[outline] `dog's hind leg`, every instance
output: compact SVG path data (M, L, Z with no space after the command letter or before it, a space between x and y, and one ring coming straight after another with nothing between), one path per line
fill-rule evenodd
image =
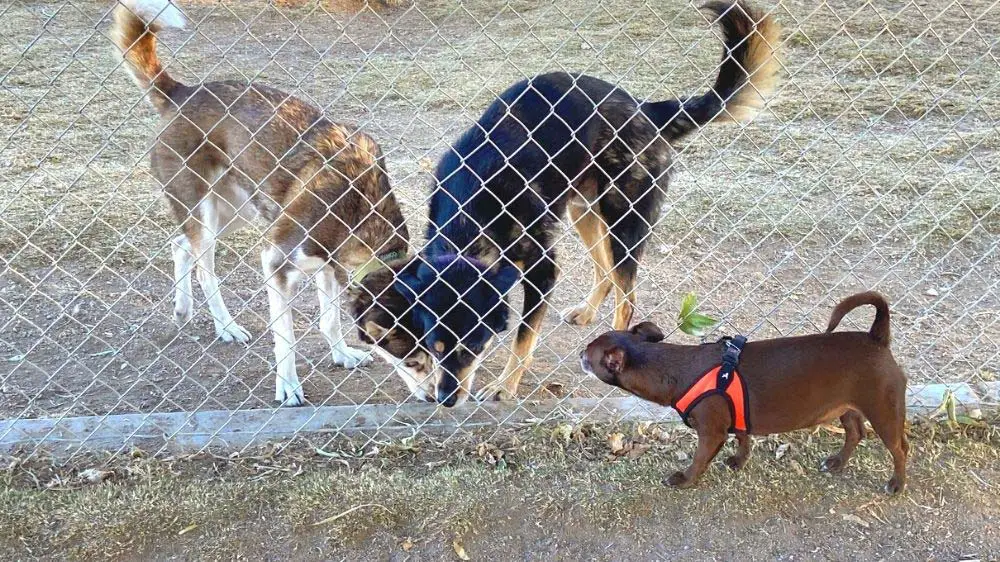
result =
M865 414L871 423L874 430L880 437L892 456L894 468L892 477L885 486L885 490L890 494L895 494L903 490L905 486L905 468L909 447L907 438L905 434L905 384L900 387L894 387L887 389L886 394ZM901 372L899 378L906 381Z
M745 433L736 433L736 437L738 444L738 448L736 454L730 456L725 460L725 464L732 470L740 470L747 462L751 454L752 446L751 437Z
M864 418L857 410L847 410L840 418L845 434L845 442L840 452L827 458L821 465L820 470L824 472L839 472L846 468L851 457L856 447L865 435L866 431Z
M585 200L571 201L568 207L569 216L584 245L588 249L594 265L594 277L593 284L588 295L584 301L561 312L561 316L565 322L583 326L591 324L600 306L612 289L612 259L607 226L599 215L588 208Z
M612 262L612 280L614 285L616 304L613 324L614 330L626 330L631 322L635 309L636 298L635 285L639 261L643 253L651 228L657 217L661 192L644 169L637 165L632 167L642 172L633 174L630 170L628 177L616 180L617 192L627 194L626 198L611 192L600 200L601 213L609 227L608 241L610 246Z
M334 362L348 368L353 368L370 360L368 352L348 346L344 340L341 321L340 297L342 290L336 279L334 270L328 266L320 269L316 275L317 294L320 306L320 329L331 349Z
M199 282L205 295L218 337L225 342L247 343L251 334L234 321L222 297L218 278L215 272L215 253L216 241L223 228L227 227L231 217L220 216L219 204L215 195L211 194L204 198L198 206L198 215L201 223L200 234L191 241L192 251L197 261Z
M193 308L193 292L191 276L195 266L195 259L190 242L184 233L175 237L172 241L172 256L174 264L174 281L175 285L174 308L174 321L179 327L185 324L192 318Z
M296 372L295 357L295 339L291 306L292 288L298 273L288 263L280 250L272 246L264 250L261 255L262 265L268 295L270 315L270 324L274 339L274 348L276 364L275 399L283 405L296 406L304 403L304 393Z

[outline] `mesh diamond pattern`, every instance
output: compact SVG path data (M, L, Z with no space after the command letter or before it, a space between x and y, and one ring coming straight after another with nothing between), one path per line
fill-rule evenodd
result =
M0 414L0 440L29 451L59 449L71 456L89 447L124 449L144 439L233 449L298 434L319 446L350 432L375 440L383 433L425 431L443 434L551 420L575 422L617 416L656 419L663 413L608 387L579 370L581 345L612 326L613 295L598 309L590 326L564 324L558 312L586 299L594 266L569 220L554 235L559 274L531 365L514 400L444 409L419 402L381 357L351 369L334 363L329 344L364 348L343 305L343 342L325 341L310 270L292 294L295 363L308 406L281 409L274 400L275 363L267 289L260 258L271 223L263 219L217 242L215 264L221 294L235 322L250 334L245 345L220 338L196 275L192 319L175 324L173 240L183 233L165 210L162 185L150 173L149 156L160 120L115 55L110 36L112 2L84 0L12 0L0 6ZM1000 20L993 2L814 2L791 0L764 5L782 26L780 83L764 109L749 123L710 124L677 146L662 212L653 226L636 281L636 316L672 328L683 295L696 291L705 311L723 319L714 335L739 332L762 338L822 331L833 305L851 293L875 288L892 304L894 351L915 389L935 383L966 383L988 403L997 403L1000 314L1000 94ZM495 97L516 81L553 70L590 74L612 82L644 101L679 98L708 91L718 70L722 36L694 6L673 2L452 2L444 0L396 2L177 0L189 25L160 32L158 53L167 73L188 85L221 79L266 84L318 107L331 122L353 124L380 144L393 190L411 234L411 252L422 251L434 163ZM513 349L513 329L485 354L474 391L498 377ZM867 329L869 315L848 318L850 328ZM16 421L47 420L29 435ZM342 282L331 302L348 302ZM513 311L520 308L521 289L514 289ZM671 341L694 341L676 330Z

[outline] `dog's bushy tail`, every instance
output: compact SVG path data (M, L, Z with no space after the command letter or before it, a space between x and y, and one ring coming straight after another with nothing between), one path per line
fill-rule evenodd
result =
M154 107L162 114L172 106L169 95L182 84L173 79L162 67L157 54L157 32L165 28L184 28L185 18L179 9L169 0L118 0L118 4L115 8L111 36L121 55L129 72L140 89L145 91Z
M724 51L717 78L713 88L704 94L683 100L672 100L643 104L643 111L661 131L667 142L677 140L711 122L746 121L753 117L764 104L765 98L773 92L779 67L777 52L781 29L771 16L751 7L742 0L734 2L713 1L701 6L703 10L715 17L724 37Z
M873 305L876 309L875 319L869 331L870 336L883 346L887 346L890 341L890 326L889 307L885 298L877 292L871 291L856 294L846 298L837 305L833 311L827 329L827 333L833 332L845 315L856 308L866 305Z

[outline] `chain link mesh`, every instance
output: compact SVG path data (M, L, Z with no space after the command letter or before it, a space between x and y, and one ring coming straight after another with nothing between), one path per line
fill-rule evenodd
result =
M555 236L560 272L532 366L515 401L445 410L418 404L384 360L349 369L334 364L319 325L319 309L304 282L294 299L297 370L310 405L336 409L276 408L268 299L258 257L268 225L260 222L218 242L216 265L222 293L236 322L252 334L246 346L220 341L202 293L194 291L195 317L178 328L173 321L171 240L181 234L162 205L162 187L149 173L149 155L159 120L126 74L109 38L111 3L84 0L11 0L0 6L0 413L0 439L27 449L68 447L71 455L112 429L122 436L103 445L121 449L150 433L175 438L202 413L219 420L197 445L227 444L221 433L242 432L256 442L297 432L321 446L350 429L374 439L386 430L455 432L548 420L579 421L612 413L654 419L662 414L580 372L577 357L582 345L611 326L612 302L606 302L588 328L561 323L557 312L586 298L593 265L570 224ZM679 146L661 217L655 225L637 276L637 317L673 327L682 296L694 290L706 311L723 319L717 331L761 338L821 331L833 306L850 293L874 288L890 298L895 354L916 390L935 383L966 383L986 404L998 404L996 360L1000 350L1000 229L998 8L995 2L812 2L793 0L763 5L782 24L782 77L766 108L750 124L709 125ZM188 84L216 80L256 81L280 89L319 107L331 121L353 123L380 143L412 240L412 251L421 250L434 162L500 92L516 81L551 69L593 74L651 101L706 92L718 68L720 37L693 5L676 2L290 2L178 0L189 20L187 29L160 32L159 54L169 74ZM476 385L482 386L500 374L513 345L508 332L485 358ZM50 419L50 426L27 439L13 422ZM857 314L847 325L867 330L868 317ZM354 326L345 318L347 341L358 348Z

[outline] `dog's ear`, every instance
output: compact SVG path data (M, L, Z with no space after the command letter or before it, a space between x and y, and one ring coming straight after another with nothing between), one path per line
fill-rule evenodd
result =
M373 342L378 342L383 338L391 334L394 330L394 328L386 328L371 320L367 320L364 325L363 329L366 335L371 338Z
M641 337L645 342L659 342L664 340L665 336L659 327L652 322L646 321L632 327L630 333Z
M615 346L605 350L601 362L602 365L606 370L615 375L619 375L624 367L625 365L625 352L622 348Z
M407 302L412 305L427 286L426 278L428 277L427 272L432 270L424 264L421 258L417 257L412 260L402 269L396 275L396 280L393 285L394 289L403 295Z
M493 287L497 290L501 297L505 296L520 277L521 272L518 268L512 265L504 265L493 271L491 271L486 277Z

